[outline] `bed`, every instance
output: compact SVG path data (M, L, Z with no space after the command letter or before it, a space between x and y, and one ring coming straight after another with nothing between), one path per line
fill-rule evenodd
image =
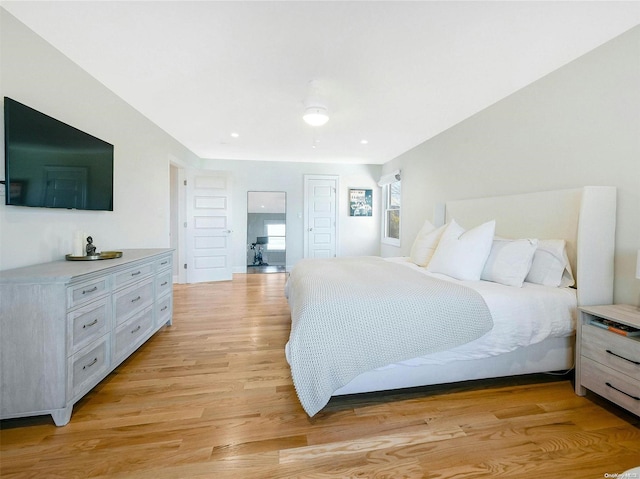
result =
M416 262L413 247L411 257L395 258L364 258L304 259L295 265L287 282L286 293L292 313L292 330L285 349L297 394L306 413L312 417L334 396L543 372L569 370L573 367L577 306L611 303L613 298L613 266L616 206L615 187L594 186L581 188L447 202L434 213L434 221L425 238L439 235L427 263ZM498 248L507 243L512 249L517 243L530 254L526 275L516 280L490 277ZM540 276L543 255L534 256L550 245L555 249L560 244L566 267L557 282L549 283ZM457 227L467 239L476 234L477 238L462 249L446 251L444 238ZM466 275L476 258L484 255L481 278ZM481 242L488 253L469 253ZM446 261L447 255L456 254L456 261ZM504 271L503 266L495 266L495 271Z

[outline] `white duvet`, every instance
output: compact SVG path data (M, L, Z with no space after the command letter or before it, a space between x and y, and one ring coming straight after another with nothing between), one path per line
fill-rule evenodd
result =
M365 257L318 259L304 259L297 263L290 274L285 292L291 309L291 326L288 355L294 385L301 404L311 417L326 405L333 393L361 374L392 363L439 351L443 351L474 340L489 332L494 327L490 311L480 293L464 285L427 276L400 264L369 256Z
M555 338L571 336L575 333L577 310L576 290L572 288L555 288L525 282L521 288L485 281L459 281L443 274L431 273L411 262L404 257L386 259L440 279L459 283L474 289L482 295L492 315L494 326L490 331L478 339L445 351L418 357L391 364L378 369L394 368L396 364L405 366L438 365L446 364L454 361L480 359L506 353L538 343L548 338ZM289 361L289 347L288 342L284 350Z
M403 264L408 267L440 279L456 282L472 288L481 294L490 310L494 324L492 330L478 339L446 351L431 354L395 363L407 366L418 366L428 364L445 364L453 361L479 359L510 352L522 347L530 346L552 337L566 337L574 334L577 314L577 303L576 290L571 288L554 288L525 282L521 288L485 281L459 281L445 275L429 272L411 262L406 258L387 258L387 260ZM390 365L380 369L396 366Z

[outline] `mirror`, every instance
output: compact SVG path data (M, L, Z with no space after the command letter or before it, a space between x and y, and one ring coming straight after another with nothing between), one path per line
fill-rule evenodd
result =
M249 191L247 198L247 273L270 273L286 271L286 192L263 192Z

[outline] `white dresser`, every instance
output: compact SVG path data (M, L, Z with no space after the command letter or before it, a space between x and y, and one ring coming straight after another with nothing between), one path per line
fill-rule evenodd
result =
M50 414L57 426L69 423L73 405L164 325L170 325L172 318L172 249L136 249L124 250L121 258L91 261L58 261L0 272L0 419Z

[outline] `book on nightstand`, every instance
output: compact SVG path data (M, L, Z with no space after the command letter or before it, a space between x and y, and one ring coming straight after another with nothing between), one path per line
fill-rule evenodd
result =
M640 329L636 328L623 324L614 321L603 319L591 319L589 323L594 326L625 336L631 337L640 336Z

